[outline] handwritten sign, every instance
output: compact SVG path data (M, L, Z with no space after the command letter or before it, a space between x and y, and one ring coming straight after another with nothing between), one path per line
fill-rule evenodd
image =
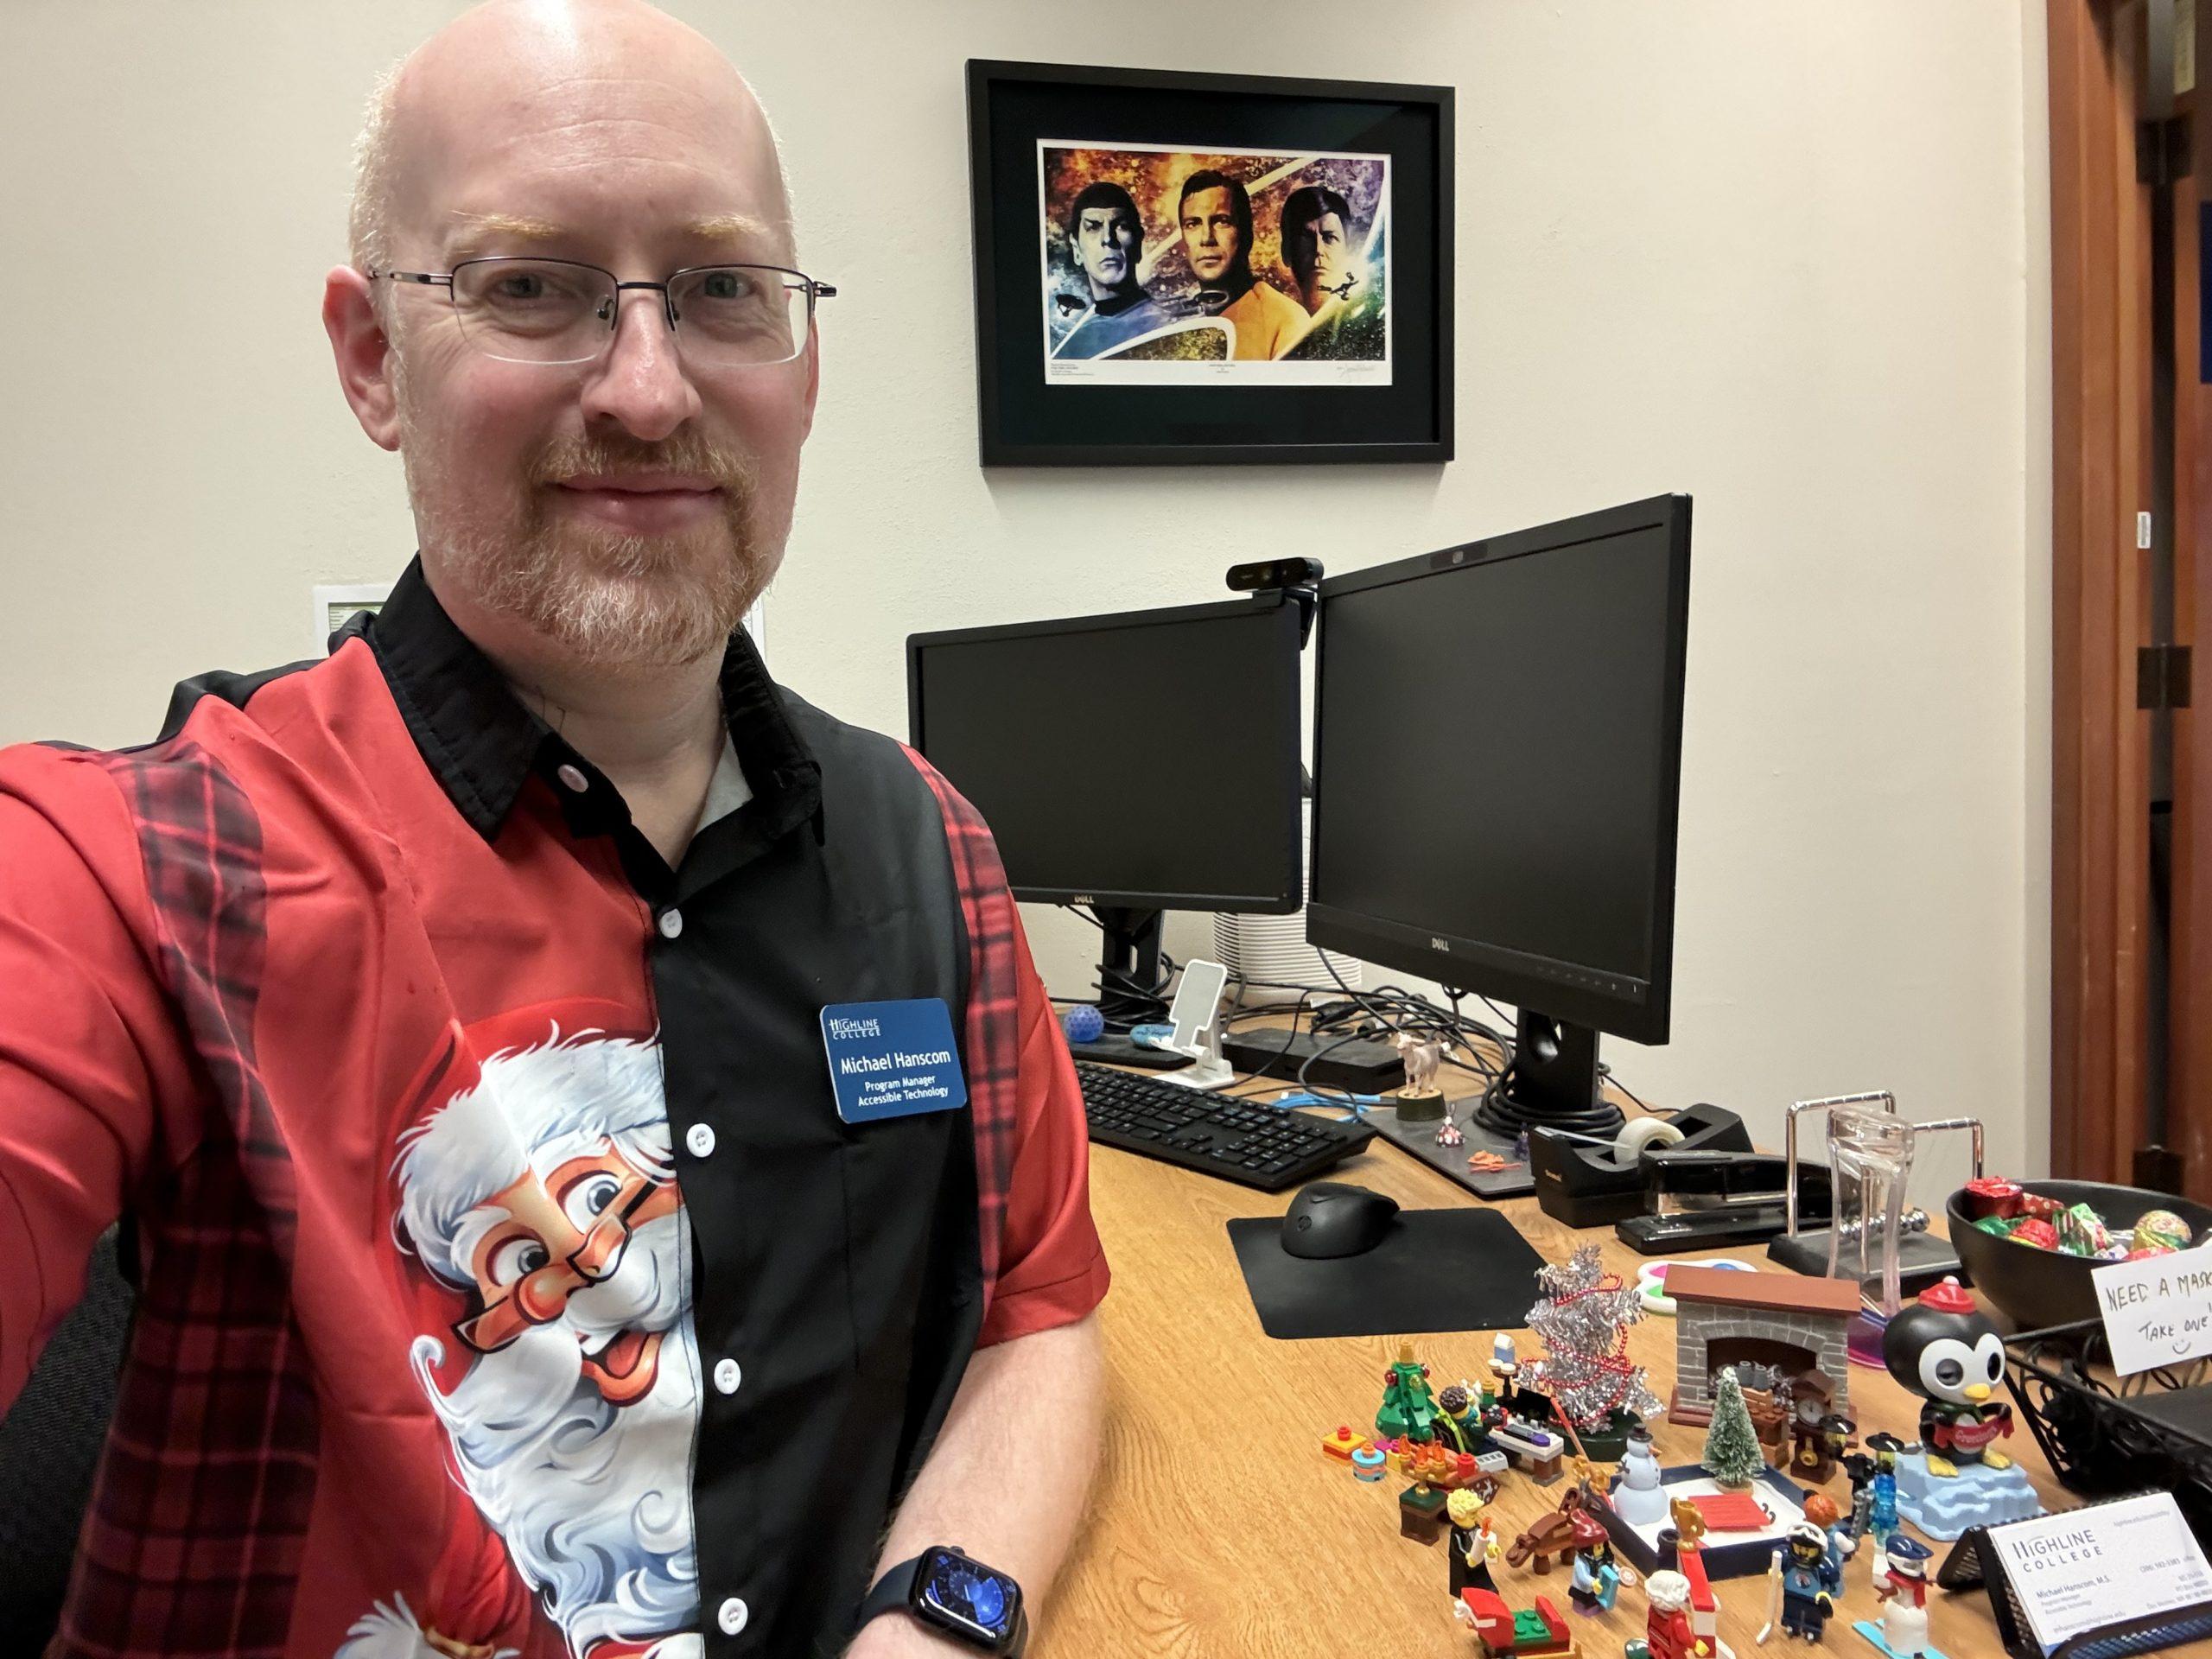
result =
M2212 1250L2191 1249L2098 1268L2092 1276L2115 1371L2123 1376L2212 1354Z
M2069 1637L2102 1624L2171 1611L2212 1598L2212 1572L2170 1492L2161 1492L1993 1528L1986 1535L2000 1555L2019 1603L2045 1653Z

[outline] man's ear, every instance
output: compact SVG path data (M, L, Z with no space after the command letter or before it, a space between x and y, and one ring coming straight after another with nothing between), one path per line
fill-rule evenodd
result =
M820 342L818 323L810 321L809 350L806 354L807 377L804 397L804 416L802 431L802 443L810 434L818 396L820 371Z
M378 315L371 280L353 267L340 264L327 274L321 318L332 345L341 389L366 435L384 449L397 450L400 442L396 394L391 379L391 349Z

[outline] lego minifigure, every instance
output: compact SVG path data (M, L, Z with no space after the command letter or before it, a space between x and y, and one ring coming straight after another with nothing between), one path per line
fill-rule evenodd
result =
M1926 1571L1932 1552L1918 1541L1899 1531L1886 1542L1884 1565L1875 1578L1876 1593L1884 1608L1879 1628L1871 1621L1861 1621L1853 1628L1892 1659L1942 1659L1929 1646Z
M1504 1454L1488 1436L1484 1416L1486 1394L1478 1392L1474 1384L1464 1379L1442 1389L1436 1397L1439 1412L1437 1424L1441 1438L1462 1452L1474 1455L1479 1459L1496 1459L1492 1468L1503 1468Z
M1457 1602L1463 1589L1471 1586L1492 1591L1496 1588L1489 1566L1502 1552L1484 1499L1477 1490L1467 1488L1452 1492L1446 1502L1450 1528L1448 1540L1450 1596Z
M1857 1552L1857 1539L1844 1522L1838 1504L1825 1493L1815 1492L1808 1496L1803 1510L1806 1522L1822 1529L1827 1538L1826 1559L1829 1571L1827 1576L1832 1590L1840 1591L1846 1565Z
M1573 1537L1576 1551L1569 1589L1569 1602L1576 1611L1586 1614L1611 1611L1623 1581L1633 1582L1632 1577L1614 1559L1611 1538L1603 1524L1586 1510L1577 1510L1572 1518Z
M1646 1580L1647 1619L1643 1646L1649 1659L1710 1659L1713 1647L1695 1634L1688 1610L1690 1580L1676 1571L1655 1572Z
M1869 1436L1866 1443L1875 1461L1867 1488L1871 1496L1865 1532L1878 1546L1898 1527L1896 1473L1897 1459L1904 1449L1902 1441L1885 1431Z
M1770 1618L1757 1639L1764 1643L1774 1629L1777 1613L1782 1630L1810 1643L1822 1640L1825 1625L1834 1607L1835 1586L1830 1583L1827 1538L1820 1528L1808 1522L1792 1526L1783 1547L1777 1551L1770 1573Z

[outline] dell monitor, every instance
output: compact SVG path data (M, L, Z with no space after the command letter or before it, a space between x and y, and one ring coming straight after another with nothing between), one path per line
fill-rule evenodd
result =
M1688 596L1690 502L1672 495L1328 578L1321 584L1309 941L1450 987L1510 1001L1517 1008L1516 1052L1504 1079L1487 1092L1475 1122L1505 1138L1535 1124L1609 1135L1622 1120L1599 1090L1598 1033L1659 1045L1669 1039L1678 800Z
M1281 592L1226 602L911 635L907 645L911 743L976 808L991 830L1015 898L1087 907L1103 926L1101 1010L1112 1033L1165 1017L1159 975L1161 913L1169 909L1289 914L1300 904L1300 613ZM1076 1052L1138 1064L1181 1065L1184 1058L1122 1038Z

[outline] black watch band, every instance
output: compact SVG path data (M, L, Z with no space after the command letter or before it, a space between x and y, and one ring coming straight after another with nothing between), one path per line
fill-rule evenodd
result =
M1020 1602L1018 1586L1014 1586L1016 1601L1011 1624L997 1640L989 1639L940 1612L920 1594L922 1569L934 1557L950 1557L1014 1586L1014 1580L948 1547L936 1546L919 1555L887 1568L861 1603L856 1629L887 1612L904 1611L930 1629L1005 1659L1020 1659L1025 1649L1028 1630L1026 1609Z

